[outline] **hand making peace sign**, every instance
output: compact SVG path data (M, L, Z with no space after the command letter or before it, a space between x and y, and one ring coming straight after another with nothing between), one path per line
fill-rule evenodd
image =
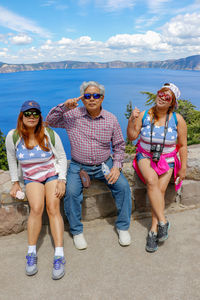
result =
M83 95L79 96L78 98L74 98L66 100L64 104L67 108L71 110L72 109L76 108L78 105L78 101L83 98Z

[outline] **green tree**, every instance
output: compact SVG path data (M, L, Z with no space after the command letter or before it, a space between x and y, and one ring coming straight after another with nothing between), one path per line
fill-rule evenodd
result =
M4 170L8 170L8 165L6 152L5 141L5 137L0 129L0 169Z

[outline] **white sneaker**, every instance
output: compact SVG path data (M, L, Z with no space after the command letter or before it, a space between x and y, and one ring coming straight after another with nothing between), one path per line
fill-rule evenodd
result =
M117 230L119 237L119 244L122 246L127 246L131 244L131 237L128 231L129 230L121 230L117 229Z
M79 250L82 250L87 248L87 243L84 237L83 233L81 233L77 235L73 235L73 239L75 247Z

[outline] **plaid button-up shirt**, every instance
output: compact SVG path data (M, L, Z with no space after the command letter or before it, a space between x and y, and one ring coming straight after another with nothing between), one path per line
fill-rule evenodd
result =
M93 165L101 164L103 162L107 160L111 153L111 145L113 152L113 165L121 169L124 156L125 144L121 129L117 119L114 115L107 111L102 109L100 114L94 119L89 115L85 107L79 107L70 110L66 108L64 104L59 104L59 105L51 109L47 116L46 120L50 126L60 128L65 128L68 134L71 146L71 154L72 158L82 164Z

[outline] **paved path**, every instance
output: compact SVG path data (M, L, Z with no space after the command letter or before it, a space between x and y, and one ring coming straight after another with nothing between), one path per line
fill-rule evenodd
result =
M143 300L200 300L200 209L195 209L176 214L172 214L167 217L171 223L170 236L165 245L160 247L156 253L150 254L145 252L145 239L150 219L132 221L130 231L132 238L131 246L124 248L119 245L113 225L104 220L85 225L85 234L88 244L88 249L80 252L74 248L72 239L66 231L64 235L65 255L67 260L65 277L58 281L52 281L51 272L53 253L53 249L48 227L44 227L39 241L38 257L39 261L39 273L33 277L27 277L24 273L25 256L27 247L26 232L15 235L0 238L0 300L24 299L29 300L60 300L64 299L75 300Z

